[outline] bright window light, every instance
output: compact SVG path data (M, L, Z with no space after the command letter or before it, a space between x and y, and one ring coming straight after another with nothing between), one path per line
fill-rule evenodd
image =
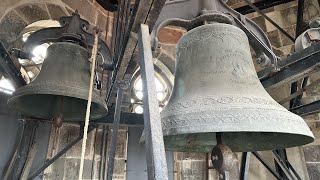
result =
M143 112L143 107L140 105L139 105L135 107L134 112L138 114L142 114Z
M164 100L165 99L167 94L166 89L166 84L164 84L156 75L155 81L157 94L157 98L160 102ZM143 88L142 81L141 77L138 77L134 83L134 92L136 96L139 100L142 100L143 96Z
M143 85L142 81L141 76L139 76L133 80L133 93L134 95L131 100L131 103L134 104L133 108L133 112L140 114L144 113L143 112L143 107L141 104L139 105L138 106L136 102L141 102L142 104L143 96ZM166 83L159 74L156 74L155 79L156 91L157 95L157 99L159 102L159 104L167 103L166 98L168 98L168 86ZM161 112L163 108L164 107L159 106L159 111Z
M9 80L8 80L4 78L0 79L0 91L8 94L12 94L15 90L15 89Z
M33 61L37 64L42 63L45 58L46 58L47 52L47 47L50 45L48 44L44 44L37 46L33 49L32 53L34 57L32 58L32 62Z
M33 72L32 71L28 71L27 73L30 78L34 78L35 76Z

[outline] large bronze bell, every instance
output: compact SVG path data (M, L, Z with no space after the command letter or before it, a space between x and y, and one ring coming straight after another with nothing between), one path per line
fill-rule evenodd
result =
M210 152L216 144L216 132L222 133L222 141L234 151L253 151L292 147L309 143L314 140L314 136L305 122L302 118L288 111L274 100L264 89L257 76L251 56L249 43L245 33L240 29L232 25L216 23L204 25L191 30L180 39L177 46L177 61L173 93L166 107L161 114L163 131L166 149L176 151Z
M67 42L58 42L60 43L55 43L48 47L47 52L47 56L44 61L42 68L39 74L33 82L16 90L8 102L11 107L16 109L25 115L39 118L50 119L60 117L67 121L84 121L88 96L90 77L90 69L89 54L87 50L79 45ZM91 109L91 114L90 118L94 119L102 117L107 114L107 108L103 98L102 98L97 90L93 90L93 95Z

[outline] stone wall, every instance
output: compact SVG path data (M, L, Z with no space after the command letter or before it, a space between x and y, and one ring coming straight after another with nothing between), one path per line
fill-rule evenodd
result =
M106 175L107 165L107 154L110 148L110 141L112 130L110 127L104 127L100 126L88 134L85 157L83 179L103 179ZM43 179L48 180L64 180L77 179L79 171L82 141L80 141L63 155L63 156L46 169L43 175ZM53 156L69 143L78 137L80 132L80 127L75 125L68 125L66 124L59 128L54 128L51 134L47 156L48 159L52 158ZM126 175L127 144L127 127L123 127L119 129L118 136L118 140L115 159L113 179L116 180L121 180L125 179Z

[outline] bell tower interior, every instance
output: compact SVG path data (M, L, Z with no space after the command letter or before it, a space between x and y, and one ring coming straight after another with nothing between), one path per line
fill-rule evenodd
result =
M320 0L40 0L0 0L0 180L71 180L75 179L116 180L310 180L320 180Z

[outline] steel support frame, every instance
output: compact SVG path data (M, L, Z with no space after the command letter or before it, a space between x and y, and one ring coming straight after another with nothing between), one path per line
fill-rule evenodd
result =
M262 10L272 7L287 3L294 1L295 0L264 0L260 1L253 3L255 6L261 10ZM249 6L243 6L241 7L235 9L235 10L240 13L245 15L246 14L252 13L256 11L251 7Z
M35 138L37 130L38 125L38 121L25 121L27 122L22 122L23 124L22 132L18 136L17 143L14 151L13 154L6 167L1 178L6 179L21 179L28 171L31 165L30 161L32 161L32 150L31 150L35 142Z
M0 72L7 78L12 81L13 85L16 87L22 86L26 84L26 83L22 76L20 72L15 65L13 60L11 56L6 49L2 42L0 40ZM1 75L0 77L1 79Z
M290 171L285 170L289 168L290 168L290 163L287 156L287 152L286 149L278 149L280 150L275 150L273 151L275 162L276 169L280 175L282 180L292 179L294 178L290 173ZM296 38L301 34L302 34L304 30L303 28L304 4L305 0L298 0L297 18L296 29ZM307 76L305 77L304 77L300 88L297 81L291 83L291 94L295 93L301 88L302 89L306 87L308 80L308 76ZM290 109L292 113L292 108L293 108L300 105L301 103L302 94L294 98L290 101ZM301 179L294 169L292 167L293 173L294 171L296 176L299 180Z
M118 131L120 123L121 113L121 109L123 98L123 94L125 90L129 87L128 83L124 82L119 82L118 85L117 96L115 108L114 119L112 129L111 139L109 152L108 155L107 176L107 180L112 180L114 168L114 163L117 145L118 135Z
M146 151L147 166L148 178L150 180L168 180L168 173L165 152L163 136L162 131L160 114L159 110L159 106L156 94L155 76L151 46L149 30L148 25L141 24L140 28L140 32L138 34L138 43L140 55L140 60L141 76L143 84L143 92L144 126L144 136Z
M251 152L243 152L242 155L240 169L240 180L248 180L248 176L249 166L250 162Z
M263 12L250 1L252 0L244 0L249 6L262 16L274 26L283 34L293 42L295 42L295 38L293 37L287 32L282 28L275 22L270 18Z
M69 150L76 144L82 140L83 136L81 133L82 132L81 130L79 136L68 144L55 155L50 159L46 161L45 162L45 163L37 168L34 172L30 173L27 179L30 180L34 179L36 177L40 174L49 166L53 163L63 155ZM89 133L96 128L94 127L89 127L88 132Z

